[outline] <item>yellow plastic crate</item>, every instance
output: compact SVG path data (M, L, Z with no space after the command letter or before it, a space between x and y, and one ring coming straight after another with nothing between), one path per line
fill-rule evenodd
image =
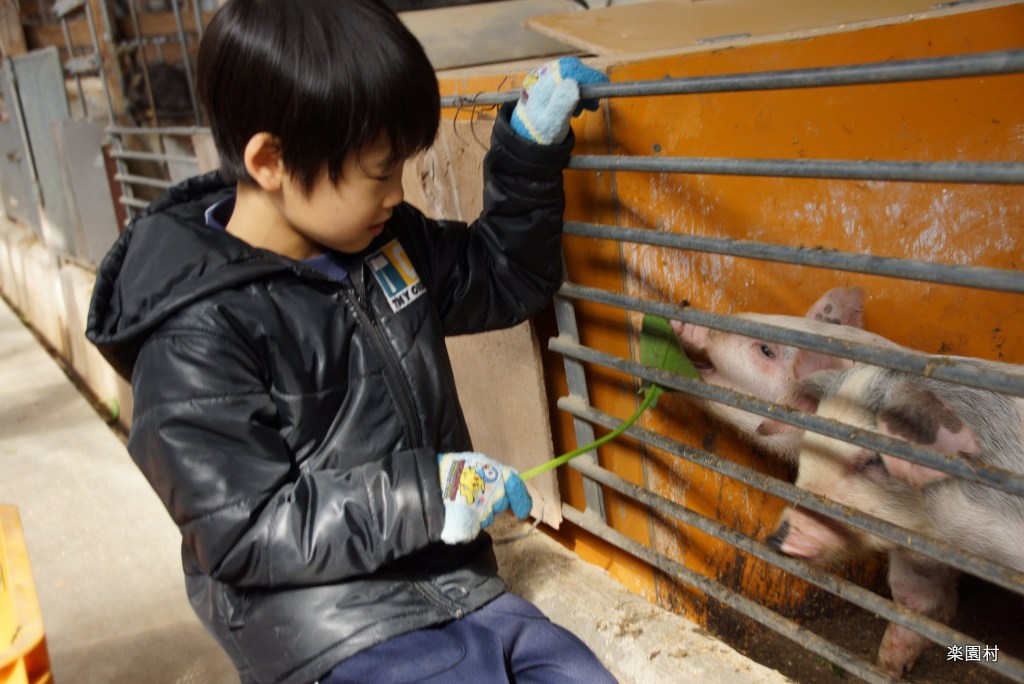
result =
M27 549L17 508L10 505L0 505L0 684L51 684L52 680L43 624L31 572Z

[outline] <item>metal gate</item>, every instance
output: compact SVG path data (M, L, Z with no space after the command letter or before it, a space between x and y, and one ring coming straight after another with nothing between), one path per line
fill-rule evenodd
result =
M573 417L577 444L593 443L596 427L610 430L621 426L622 419L594 407L589 394L597 369L633 378L637 384L657 384L683 394L723 404L894 456L1020 497L1024 496L1024 473L953 461L936 451L715 386L665 372L582 343L577 319L580 304L596 304L622 311L625 322L631 314L654 315L964 385L1024 398L1024 375L905 349L886 349L635 296L567 281L556 296L557 334L547 346L563 358L569 393L558 401L558 408ZM893 681L873 663L701 572L693 570L658 548L641 544L609 524L605 496L611 491L654 515L672 519L732 545L738 551L776 567L847 602L914 631L943 646L986 643L937 621L920 615L835 573L780 554L764 542L601 466L594 452L569 463L583 476L586 510L563 504L565 519L809 650L866 682ZM649 246L690 255L709 254L1024 295L1024 273L1017 270L951 264L734 239L706 237L656 229L567 221L565 234L625 246ZM717 174L754 177L858 179L871 182L1024 185L1024 162L932 162L820 159L697 158L654 156L576 155L568 168L598 172L651 174L651 183L667 174ZM672 78L584 87L582 97L612 98L698 96L712 93L825 88L957 78L980 78L1024 72L1024 50L853 66L687 78ZM620 438L642 445L642 454L654 451L685 461L828 519L838 520L941 563L976 576L1013 593L1024 594L1024 574L1019 570L966 552L955 543L927 536L817 496L784 481L644 427L632 426ZM1015 681L1024 681L1024 661L1010 652L991 653L980 664ZM443 107L470 108L515 100L517 92L495 92L443 98ZM1020 226L1007 225L1011 254L1022 249Z

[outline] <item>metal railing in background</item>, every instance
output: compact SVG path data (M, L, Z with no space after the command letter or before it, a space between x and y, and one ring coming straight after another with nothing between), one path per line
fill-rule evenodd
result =
M684 307L644 300L566 281L555 298L555 309L559 335L547 345L564 359L569 394L557 403L572 418L578 444L592 443L596 427L616 429L622 421L589 405L586 368L603 368L706 400L721 403L894 456L1017 496L1024 496L1024 474L953 458L932 449L888 437L622 359L580 344L573 301L588 301L629 311L649 314L1024 398L1024 368L920 353L904 348L854 342ZM807 563L789 558L750 538L602 468L593 452L568 463L583 476L586 506L583 513L564 503L563 516L582 528L792 640L866 681L894 681L874 666L707 577L607 526L602 488L618 492L658 513L700 530L866 610L911 629L938 644L970 643L971 638ZM1024 294L1024 272L878 256L570 221L563 226L566 234L619 243L628 242L681 250L1011 293ZM1024 49L948 57L835 67L587 85L581 87L581 98L643 97L878 84L1024 73ZM569 169L646 173L681 173L945 183L1024 184L1024 162L809 160L580 155L570 158ZM822 515L890 541L1019 594L1024 594L1024 573L800 489L795 486L635 425L618 438L635 440ZM441 106L459 109L495 105L518 100L519 90L447 96ZM1024 681L1024 661L1002 653L998 659L979 663L1016 681Z
M114 178L122 189L118 201L126 210L128 221L152 201L152 194L145 189L162 190L173 186L178 179L173 169L175 165L197 168L195 153L183 154L183 150L190 150L192 135L206 131L202 126L202 116L196 92L192 57L204 30L201 3L197 0L190 2L196 27L194 31L187 31L184 22L181 0L167 0L174 20L174 32L166 35L145 35L136 0L127 0L126 6L135 37L113 41L113 53L119 55L129 55L136 71L132 77L141 81L141 96L144 102L134 102L136 110L141 111L140 104L146 104L153 117L152 125L137 120L134 126L111 125L107 132L114 144L111 156L118 167ZM162 100L167 97L166 86L161 90L154 87L153 77L158 67L179 70L187 91L187 102L173 102L169 108ZM181 55L181 65L169 64L164 46L176 43ZM159 170L159 177L132 168L132 162L147 162ZM151 61L147 53L147 47L154 47L157 61ZM181 125L187 120L192 126Z

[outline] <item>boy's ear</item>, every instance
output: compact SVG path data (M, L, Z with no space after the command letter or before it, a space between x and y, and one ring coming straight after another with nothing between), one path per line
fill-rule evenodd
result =
M260 132L251 137L244 150L244 161L246 169L255 182L265 191L272 192L280 189L284 176L284 167L280 152L280 144L278 139L270 133Z

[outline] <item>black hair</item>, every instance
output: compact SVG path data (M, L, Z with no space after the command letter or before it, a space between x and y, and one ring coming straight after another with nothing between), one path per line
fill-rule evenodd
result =
M264 131L278 137L284 166L308 193L325 170L335 184L340 178L344 159L385 136L391 147L391 163L405 159L431 146L439 125L439 92L436 76L423 48L394 12L377 0L229 0L214 16L202 37L198 58L198 94L207 115L220 158L220 173L226 182L253 182L244 166L244 148L253 135Z

